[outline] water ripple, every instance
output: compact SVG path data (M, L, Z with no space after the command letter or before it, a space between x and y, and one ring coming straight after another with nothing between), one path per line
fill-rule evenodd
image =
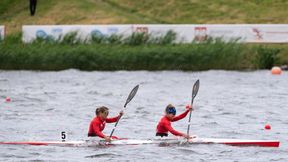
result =
M149 72L147 71L85 72L73 69L55 72L18 71L0 71L0 95L3 100L0 104L0 141L9 141L46 140L61 141L61 132L65 130L68 140L85 140L90 122L95 115L95 108L99 105L104 105L110 108L109 116L116 116L122 108L130 91L135 85L140 84L138 92L135 97L127 106L123 117L114 132L116 136L141 139L154 138L157 123L163 115L165 107L170 103L176 106L178 115L185 110L185 105L191 103L191 92L193 83L200 78L200 88L193 104L194 109L192 113L190 133L196 134L200 137L258 139L280 139L281 143L279 148L237 147L222 145L171 145L163 147L156 145L133 145L114 147L75 147L33 146L0 146L0 161L117 161L204 161L228 162L235 161L266 161L271 162L288 160L287 149L287 108L288 103L287 96L287 84L288 76L286 72L279 76L275 77L268 71L238 72L232 71L221 71L215 70L199 72L164 71ZM182 120L171 123L177 131L186 132L187 128L188 116ZM109 134L115 124L107 123L104 133ZM268 122L272 125L272 130L264 130L264 125ZM5 102L6 95L12 98L12 102Z

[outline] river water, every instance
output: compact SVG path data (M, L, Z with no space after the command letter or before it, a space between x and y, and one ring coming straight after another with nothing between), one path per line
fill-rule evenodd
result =
M87 72L72 70L55 72L21 71L0 71L0 141L61 141L61 132L65 132L68 140L81 140L86 139L89 124L94 115L95 107L104 105L110 108L110 116L115 116L122 108L129 93L135 85L140 84L138 92L135 97L128 105L124 115L119 123L114 135L121 137L141 139L153 138L158 120L163 116L166 105L170 103L175 105L178 114L185 110L185 105L190 103L192 87L196 80L200 78L200 89L194 101L194 109L192 117L191 133L201 137L251 139L272 139L281 141L280 148L240 147L221 145L177 145L169 146L147 145L135 145L100 147L76 147L0 145L0 161L166 161L170 160L177 161L189 161L204 162L208 161L225 162L262 161L273 162L278 161L283 162L288 160L288 146L287 142L288 128L288 73L286 72L279 76L271 75L269 71L238 72L234 71L215 71L193 72L172 71L150 72L145 71ZM188 117L172 124L176 130L186 132L187 128ZM109 134L115 124L107 124L104 133ZM265 123L271 124L272 130L264 130ZM11 98L11 102L5 102L6 95Z

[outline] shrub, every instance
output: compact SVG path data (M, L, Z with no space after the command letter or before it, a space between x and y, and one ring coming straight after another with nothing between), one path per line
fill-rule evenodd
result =
M259 46L257 50L256 61L256 65L257 63L258 68L263 69L271 69L273 66L276 60L276 56L279 54L281 50L277 48L270 48L263 46Z

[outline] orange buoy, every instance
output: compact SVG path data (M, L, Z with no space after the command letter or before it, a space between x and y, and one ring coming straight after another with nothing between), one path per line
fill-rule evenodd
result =
M281 68L277 66L275 66L271 69L271 73L274 75L280 75L282 72Z
M268 124L266 124L264 128L267 130L270 130L271 128L272 127Z
M5 101L8 102L12 101L11 100L11 98L10 97L6 97Z

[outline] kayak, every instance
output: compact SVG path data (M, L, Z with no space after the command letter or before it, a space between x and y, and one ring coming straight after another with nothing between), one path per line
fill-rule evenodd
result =
M222 144L234 146L247 146L268 147L279 147L280 143L278 140L260 140L232 139L228 139L206 138L200 138L196 137L198 138L189 139L187 142L187 139L145 139L147 140L127 139L113 140L109 143L102 140L96 140L74 141L39 141L9 142L0 142L0 145L43 145L64 146L91 146L112 145L133 145L154 144L207 144Z

